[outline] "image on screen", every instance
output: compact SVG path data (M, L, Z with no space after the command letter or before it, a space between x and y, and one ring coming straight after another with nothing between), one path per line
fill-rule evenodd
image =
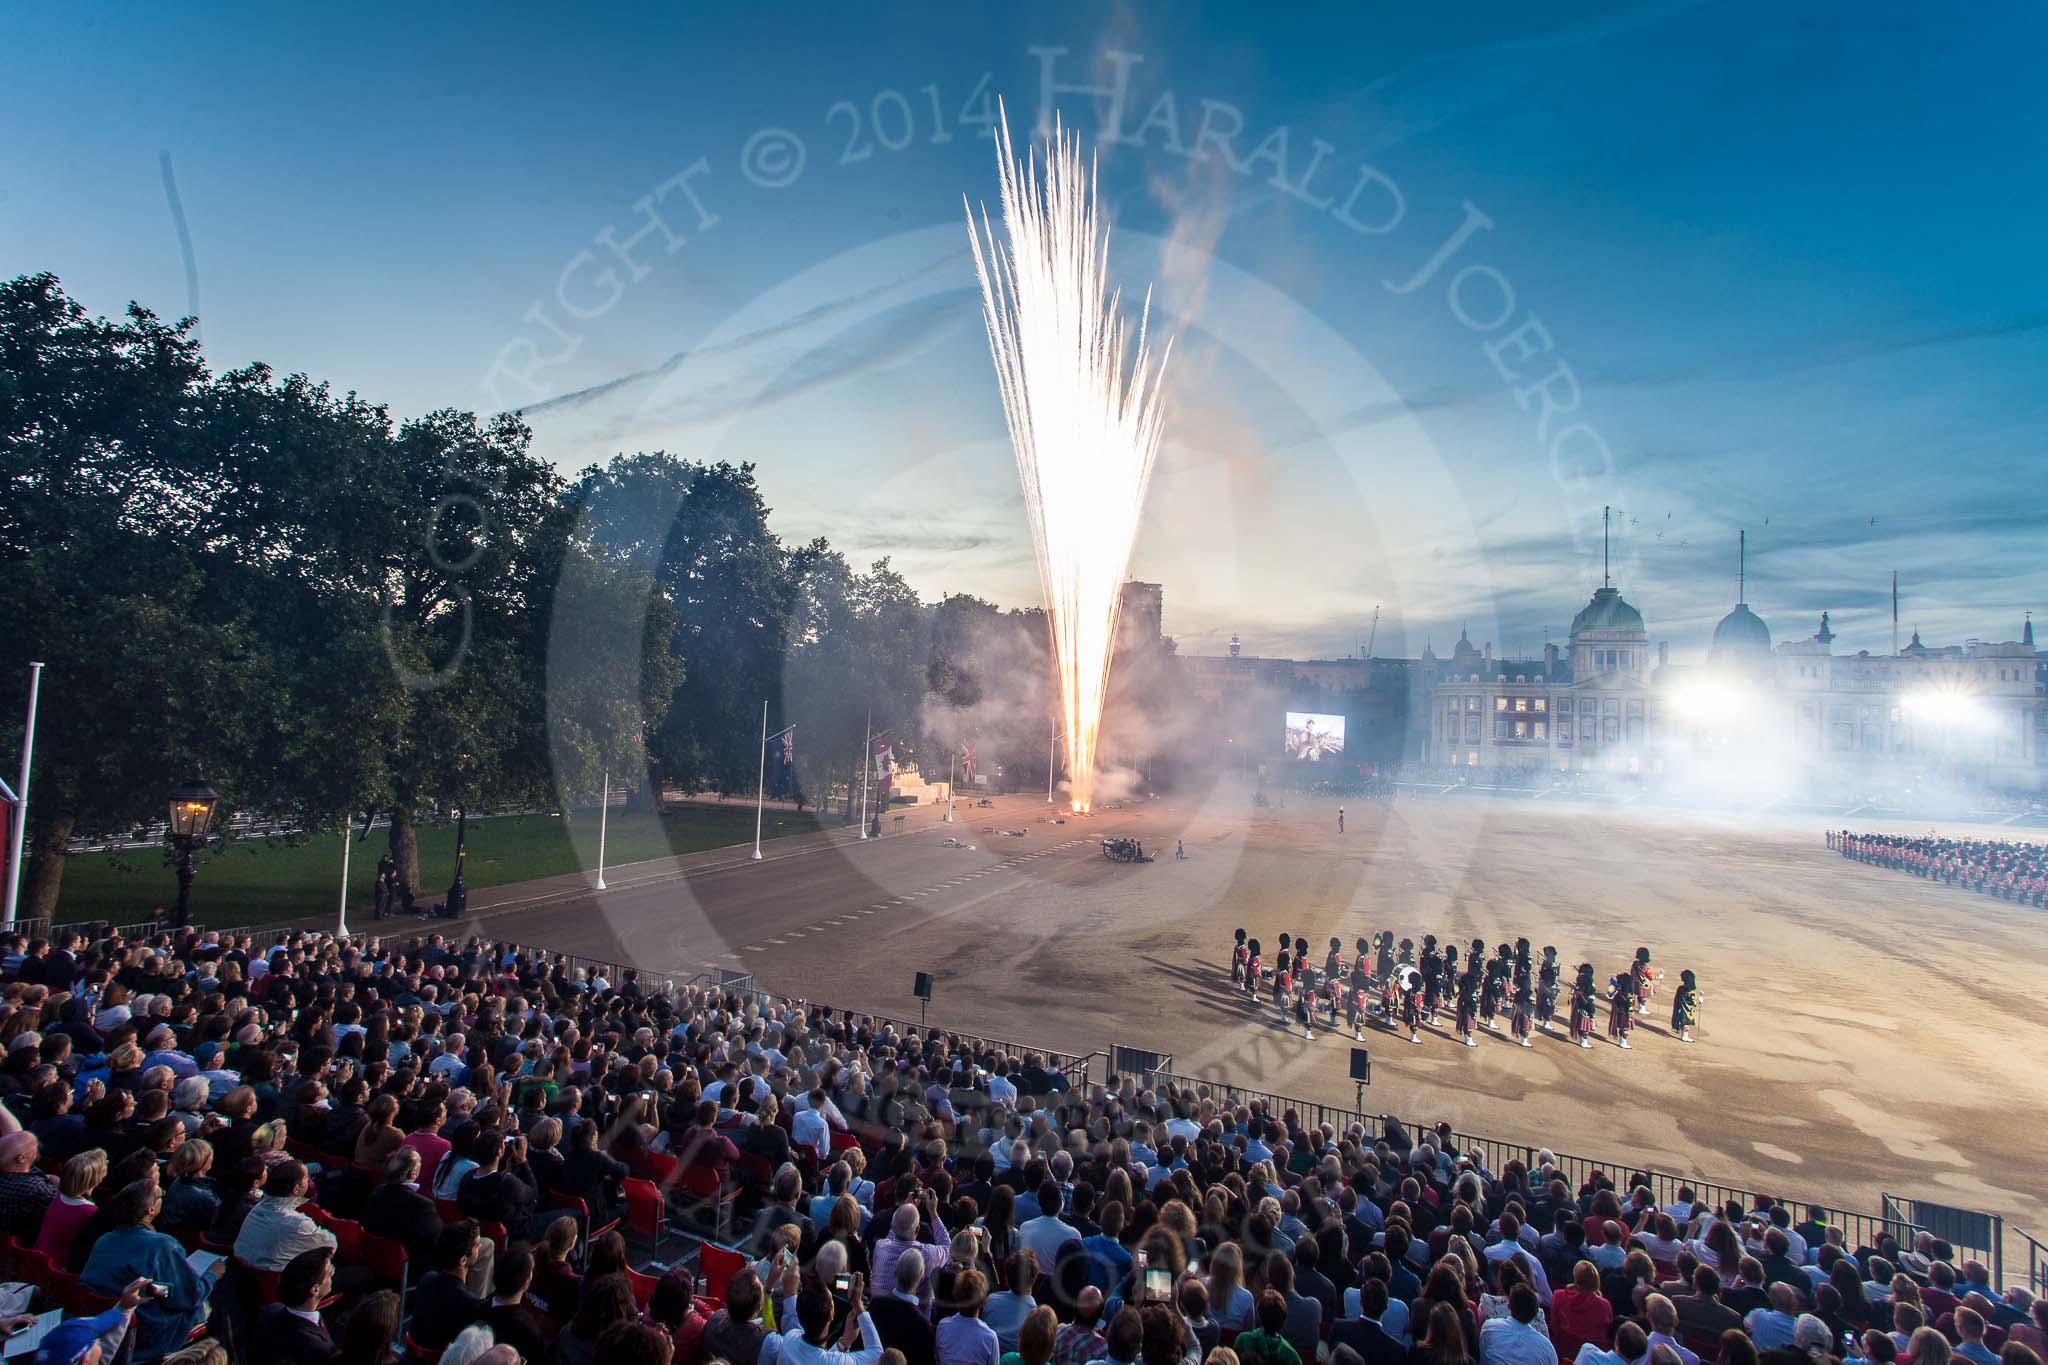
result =
M1287 712L1285 718L1285 743L1288 757L1296 761L1313 762L1340 757L1344 750L1345 716L1329 714Z

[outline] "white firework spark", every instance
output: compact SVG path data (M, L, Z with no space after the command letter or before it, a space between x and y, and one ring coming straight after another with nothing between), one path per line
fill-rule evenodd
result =
M1092 804L1099 736L1125 577L1161 432L1160 380L1171 342L1155 363L1146 347L1149 289L1133 345L1106 275L1108 229L1097 222L1094 162L1083 165L1078 140L1057 126L1045 145L1042 183L1035 150L1022 165L1015 159L1001 110L996 129L1004 244L983 208L978 225L970 204L968 222L994 364L1035 543L1059 684L1072 810L1086 813Z

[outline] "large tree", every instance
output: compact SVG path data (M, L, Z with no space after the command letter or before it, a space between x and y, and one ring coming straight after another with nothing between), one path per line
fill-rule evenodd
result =
M660 451L622 455L581 473L570 495L594 545L628 570L646 575L663 589L674 623L671 651L683 674L681 683L648 748L662 781L728 792L751 789L756 775L760 707L780 694L785 641L794 602L788 555L768 524L768 511L750 465L692 462Z

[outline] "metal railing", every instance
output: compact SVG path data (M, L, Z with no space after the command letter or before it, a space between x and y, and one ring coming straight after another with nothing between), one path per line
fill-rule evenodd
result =
M2023 1242L2026 1250L2027 1270L2026 1288L2038 1298L2048 1294L2048 1247L2023 1230L2013 1229L2010 1231Z
M1534 1144L1451 1130L1447 1138L1462 1153L1472 1154L1488 1171L1498 1174L1509 1161L1521 1161L1533 1171L1541 1152L1575 1190L1597 1172L1610 1177L1621 1191L1639 1184L1648 1187L1659 1206L1676 1200L1681 1189L1692 1190L1695 1201L1717 1209L1732 1200L1750 1209L1763 1191L1699 1176L1666 1172L1631 1162L1586 1157ZM1785 1204L1797 1219L1816 1209L1828 1225L1840 1228L1848 1246L1873 1245L1885 1233L1909 1248L1914 1234L1925 1231L1954 1245L1960 1258L1980 1259L1992 1267L1994 1278L2003 1279L2003 1219L1971 1210L1948 1210L1968 1217L1921 1221L1917 1204L1885 1197L1885 1211L1874 1213L1846 1209L1793 1195L1769 1193L1771 1200ZM1276 1119L1291 1110L1304 1128L1327 1126L1340 1135L1352 1124L1359 1124L1370 1142L1386 1136L1386 1119L1396 1117L1416 1143L1437 1138L1435 1127L1402 1116L1366 1113L1349 1104L1333 1104L1263 1092L1208 1078L1175 1076L1168 1069L1128 1072L1142 1087L1171 1090L1228 1109L1257 1103ZM2048 1250L2029 1238L2029 1278L2048 1273Z

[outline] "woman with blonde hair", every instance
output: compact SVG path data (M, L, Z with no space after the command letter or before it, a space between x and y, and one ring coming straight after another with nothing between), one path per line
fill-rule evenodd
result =
M106 1176L109 1164L107 1152L94 1148L74 1155L65 1162L60 1179L58 1196L47 1205L34 1249L61 1264L67 1259L73 1240L97 1209L90 1196Z
M266 1171L290 1159L286 1146L288 1135L286 1122L280 1118L257 1126L251 1138L251 1152L263 1165Z
M157 1222L166 1232L190 1227L202 1231L210 1227L219 1210L220 1200L210 1176L214 1155L211 1143L202 1138L193 1138L182 1145L173 1153L170 1163L171 1184L166 1191L164 1207Z

